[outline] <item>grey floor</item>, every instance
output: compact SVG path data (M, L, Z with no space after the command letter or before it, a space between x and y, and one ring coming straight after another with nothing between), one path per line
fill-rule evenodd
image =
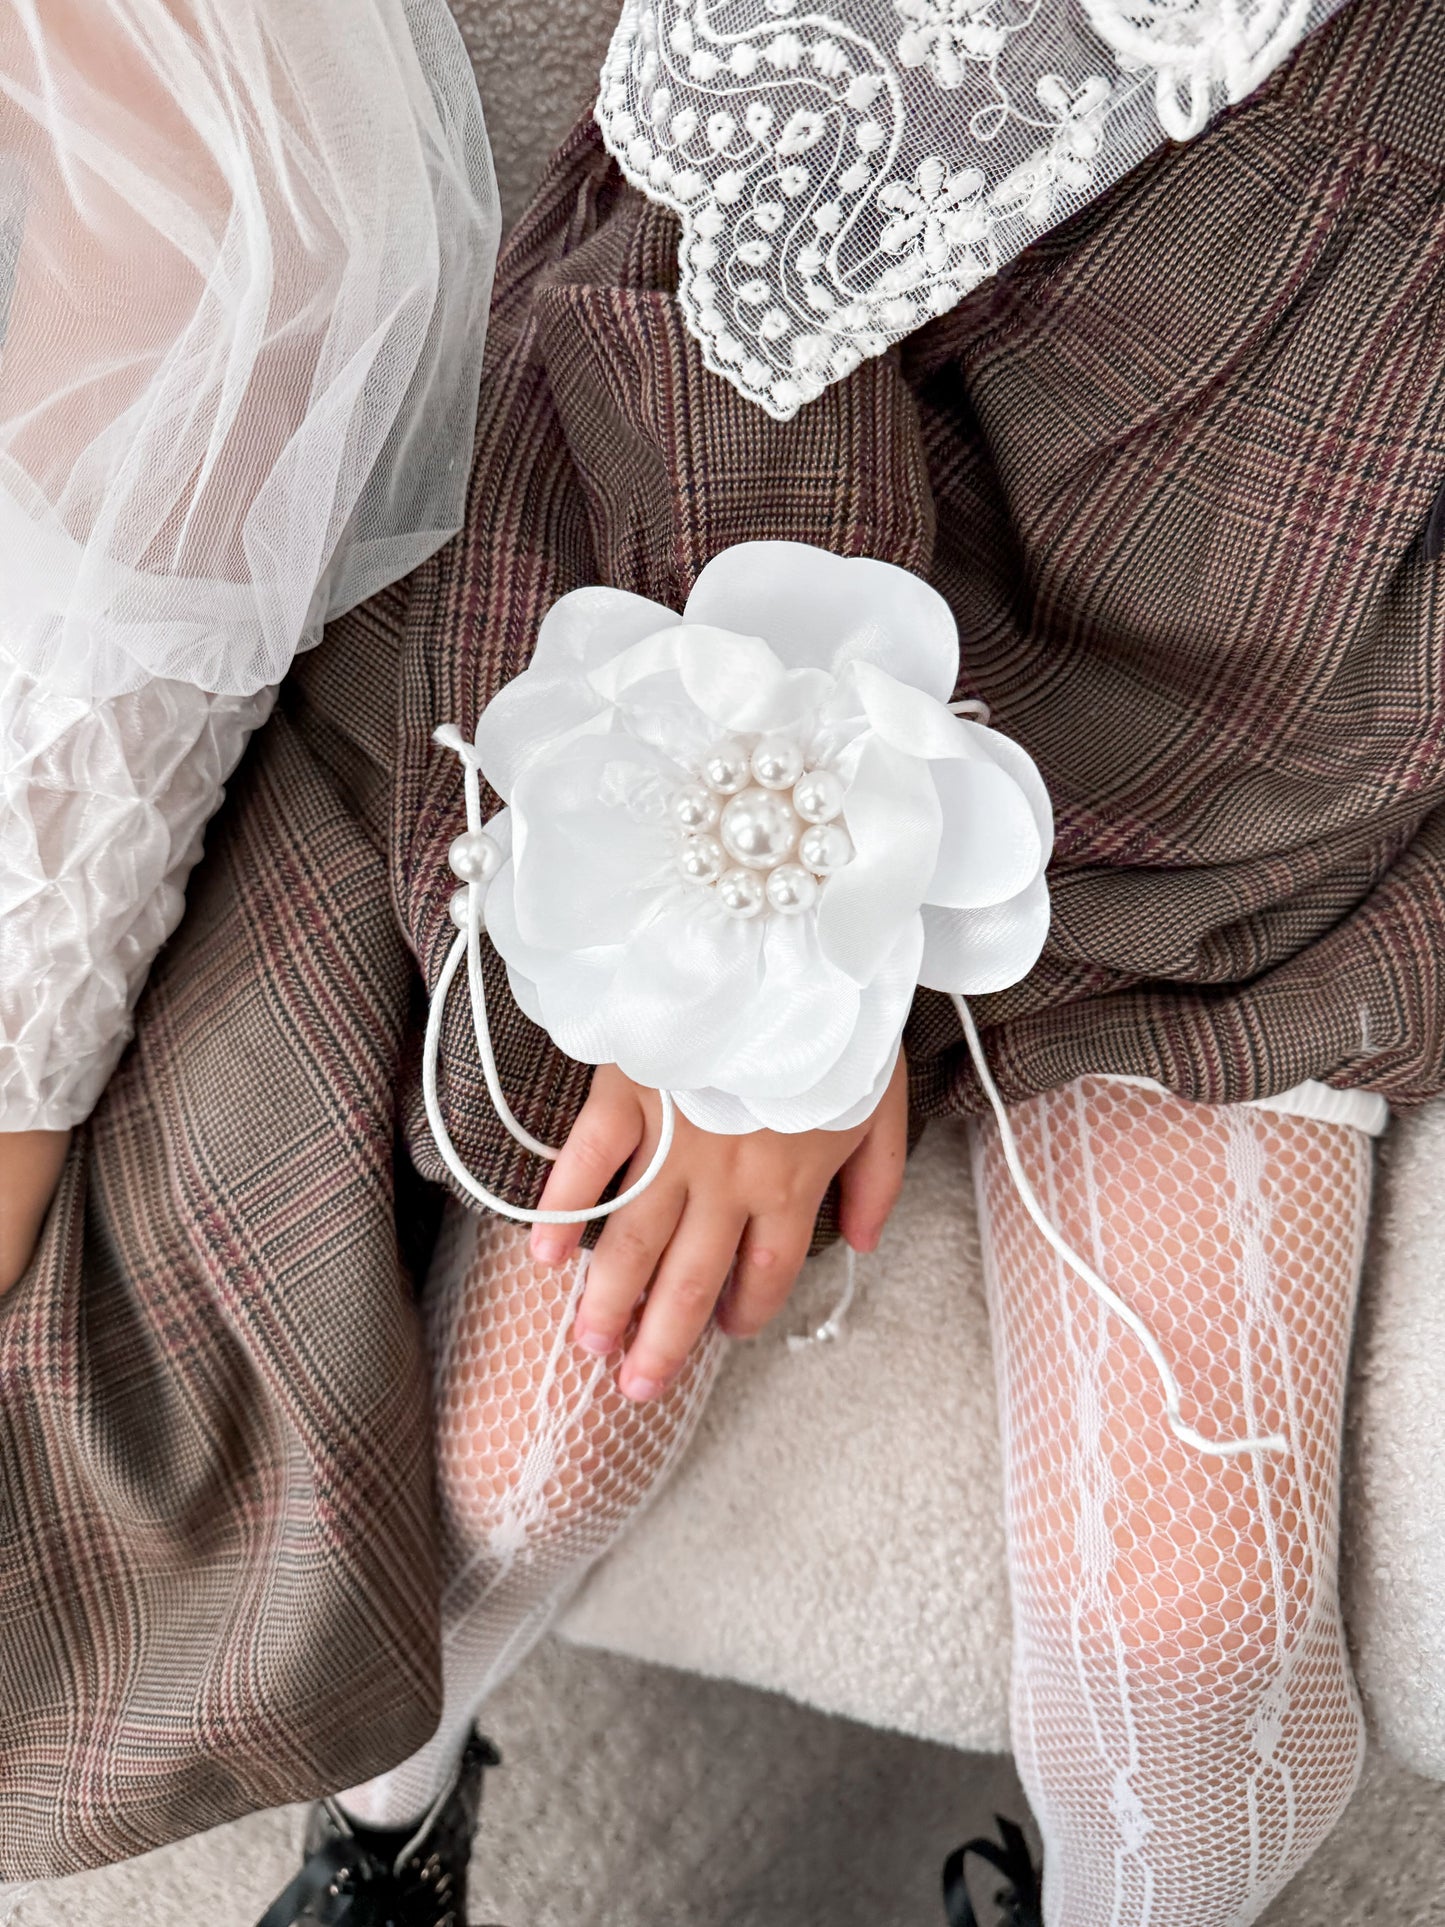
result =
M999 1811L1019 1815L1023 1803L1009 1764L879 1733L750 1690L554 1644L543 1648L494 1702L490 1723L509 1763L489 1781L487 1809L475 1871L472 1920L514 1927L941 1927L936 1875L947 1849ZM257 1817L129 1864L34 1890L19 1903L15 1927L250 1927L291 1872L301 1813L291 1810ZM1445 1789L1376 1760L1340 1832L1268 1915L1268 1927L1445 1927Z

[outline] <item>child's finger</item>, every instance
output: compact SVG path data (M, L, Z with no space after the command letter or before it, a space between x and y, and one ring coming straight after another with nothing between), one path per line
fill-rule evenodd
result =
M624 1395L641 1402L661 1396L676 1376L708 1326L731 1269L746 1222L743 1213L708 1208L690 1200L662 1258L638 1329L619 1378Z
M718 1324L729 1337L750 1338L761 1332L784 1307L808 1253L816 1209L789 1214L753 1218L748 1224L739 1250L735 1272L719 1307Z
M906 1084L896 1077L875 1116L868 1134L839 1171L839 1219L842 1236L855 1250L865 1252L875 1250L888 1218L901 1192L907 1156Z
M647 1290L683 1212L685 1189L663 1175L636 1200L608 1220L589 1266L586 1283L573 1325L573 1341L586 1350L606 1355L622 1343L638 1302ZM640 1174L642 1153L638 1154L628 1180Z
M581 1210L597 1204L618 1170L640 1145L646 1128L645 1114L632 1086L605 1077L599 1072L545 1184L539 1206L549 1210ZM583 1225L534 1225L530 1239L531 1255L541 1263L556 1264L566 1260L580 1243Z

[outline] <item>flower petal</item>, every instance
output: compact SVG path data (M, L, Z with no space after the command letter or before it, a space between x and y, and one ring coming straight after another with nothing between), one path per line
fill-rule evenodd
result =
M600 585L584 587L567 593L554 603L542 620L527 673L573 680L583 677L640 640L678 625L682 618L670 608L622 590Z
M1013 776L993 762L937 761L929 765L942 808L942 826L937 865L926 892L928 904L956 908L975 908L1002 903L1018 894L1040 873L1045 859L1033 810Z
M754 1097L788 1098L807 1091L819 1083L849 1046L858 1020L860 993L854 980L823 957L812 917L773 918L764 925L756 985L719 1045L707 1082Z
M960 719L960 725L969 743L970 752L984 755L1007 771L1022 790L1034 815L1045 863L1053 850L1054 828L1051 798L1034 759L1021 745L998 729Z
M818 903L818 932L824 955L864 986L873 979L896 942L901 927L923 904L938 858L942 811L930 766L871 737L861 744L843 815L856 852L848 866L827 880Z
M515 909L518 930L529 944L559 951L627 941L657 910L662 894L675 886L669 828L663 806L664 787L684 774L664 753L622 732L576 737L562 756L551 755L531 763L519 777L511 804Z
M679 669L686 692L702 713L727 730L753 733L794 728L828 695L833 681L822 669L788 669L766 642L755 635L721 631L708 626L686 623L679 633Z
M847 1047L827 1074L807 1090L790 1098L697 1089L676 1093L685 1114L703 1128L726 1131L766 1128L788 1133L817 1128L844 1129L864 1120L877 1106L896 1062L901 1035L913 998L923 937L921 920L915 917L900 934L877 977L861 992L858 1017ZM741 1114L751 1118L751 1123L736 1121Z
M895 749L925 760L970 756L970 741L962 721L950 712L943 702L869 662L861 661L852 665L849 679L854 684L865 715L881 739Z
M663 911L627 944L625 964L612 979L600 1017L606 1029L612 1060L640 1084L671 1088L709 1082L719 1048L755 989L764 930L759 922L700 915L696 905L684 901Z
M813 1115L813 1107L797 1103L765 1106L768 1122L740 1099L728 1093L710 1089L675 1093L679 1110L694 1125L715 1135L741 1135L764 1129L783 1131L813 1129L849 1130L864 1122L876 1109L890 1081L901 1045L899 1041L871 1088L842 1114L804 1123L789 1123L789 1119Z
M499 690L478 721L475 740L483 775L497 794L510 801L520 777L531 763L577 731L606 725L606 711L586 683L573 676L565 678L540 675L528 669Z
M1046 880L1040 875L1011 901L984 909L951 909L925 905L921 914L925 940L918 981L925 988L976 996L1006 989L1026 977L1042 951L1051 918Z
M512 888L515 873L508 862L489 886L486 903L486 932L507 967L509 982L521 1010L548 1032L561 1051L581 1062L611 1062L609 1044L601 1013L609 986L626 953L620 945L572 952L565 958L529 946L517 931Z
M843 558L808 544L763 540L735 545L713 558L699 573L684 610L684 621L763 637L789 667L824 668L835 674L849 661L866 660L943 701L950 697L957 679L959 656L956 623L944 599L913 573L871 558Z

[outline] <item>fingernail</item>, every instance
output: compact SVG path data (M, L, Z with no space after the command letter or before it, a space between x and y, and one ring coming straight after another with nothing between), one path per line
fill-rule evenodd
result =
M615 1348L618 1341L606 1334L589 1326L579 1323L574 1325L573 1341L577 1346L585 1351L599 1356L608 1354Z
M566 1250L564 1242L557 1237L535 1236L531 1247L536 1261L546 1264L556 1264L564 1257Z
M639 1403L648 1402L657 1398L662 1394L664 1387L660 1382L647 1377L628 1374L621 1380L621 1389L628 1398Z

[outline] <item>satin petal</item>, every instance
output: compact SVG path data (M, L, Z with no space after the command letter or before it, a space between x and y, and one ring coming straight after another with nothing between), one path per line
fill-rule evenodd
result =
M700 572L684 610L684 621L762 636L789 667L820 667L836 673L848 661L866 660L943 701L951 695L958 677L959 654L956 624L945 600L914 573L871 558L843 558L807 544L761 540L737 545L717 554Z
M763 932L760 923L699 915L695 906L686 903L663 912L628 942L625 965L612 979L601 1014L615 1061L634 1080L652 1086L688 1086L709 1081L720 1043L751 996L757 980Z
M921 907L937 862L943 814L930 766L870 738L860 746L843 813L856 853L847 867L828 879L818 903L818 931L823 953L862 986L875 977L904 923Z
M497 794L510 801L522 772L561 741L589 727L606 727L605 709L584 681L539 675L528 670L500 689L477 723L475 742L483 774Z
M1011 901L984 909L948 909L925 904L922 913L925 940L918 981L925 988L976 996L1003 990L1021 981L1032 970L1044 946L1050 922L1050 904L1046 880L1040 876Z
M507 863L489 886L486 903L486 928L490 940L507 967L509 980L523 1012L547 1031L559 1048L580 1062L611 1062L607 1034L600 1015L609 986L626 953L620 946L570 952L564 959L526 944L517 928L512 894L513 868Z
M1052 853L1054 838L1054 823L1051 799L1041 774L1033 758L1020 744L1003 732L974 722L960 719L960 726L968 739L971 753L982 754L1007 771L1024 793L1035 818L1044 864Z
M943 702L868 662L853 663L847 678L855 687L862 709L878 736L892 747L914 757L929 760L970 756L971 743L962 721L949 711Z
M755 991L718 1042L707 1080L754 1098L787 1098L806 1092L824 1077L849 1045L856 1027L861 997L857 985L823 956L810 918L770 918L764 927Z
M661 788L683 775L669 757L621 733L578 736L562 753L532 762L519 777L512 803L517 928L531 945L558 951L625 941L656 912L659 893L674 886L671 831L661 807ZM655 813L641 819L627 806L627 791L650 786L658 799Z
M777 1099L745 1092L744 1101L761 1126L783 1132L817 1128L844 1128L870 1114L887 1083L913 999L924 938L921 920L915 916L901 932L876 978L861 992L858 1019L847 1048L829 1072L815 1086L795 1097Z
M686 623L679 633L678 666L686 691L699 710L722 728L747 734L796 728L829 693L832 681L821 669L787 667L765 640L750 634L724 633L708 626Z
M636 594L601 585L592 585L569 592L553 604L541 621L528 670L522 673L573 680L583 677L641 640L678 625L682 618L673 610Z
M1018 894L1040 873L1044 859L1036 820L1027 798L1011 774L992 762L936 761L929 765L943 814L937 865L925 893L928 904L954 908L975 908L1002 903Z

